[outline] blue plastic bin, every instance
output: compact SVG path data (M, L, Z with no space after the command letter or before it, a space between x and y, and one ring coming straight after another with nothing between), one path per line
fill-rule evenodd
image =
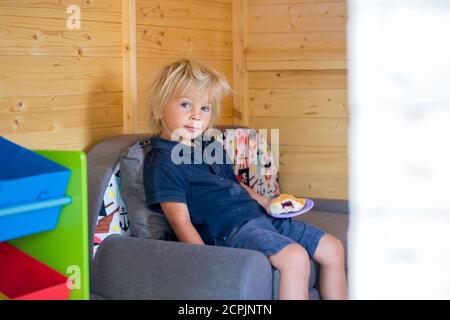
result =
M54 229L58 222L62 206L71 202L70 197L65 196L70 177L70 170L34 152L0 137L0 241L5 241L35 233Z

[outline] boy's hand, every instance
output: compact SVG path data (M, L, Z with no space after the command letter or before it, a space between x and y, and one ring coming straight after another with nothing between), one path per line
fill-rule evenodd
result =
M270 213L270 208L272 201L272 199L266 198L264 199L266 199L265 202L264 207L267 213Z

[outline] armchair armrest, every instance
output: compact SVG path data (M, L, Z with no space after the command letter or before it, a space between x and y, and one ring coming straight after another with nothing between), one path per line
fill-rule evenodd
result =
M268 259L262 254L256 251L221 247L185 244L176 242L118 236L110 236L103 241L98 249L93 262L92 284L91 293L110 299L259 299L271 299L272 293L272 270Z
M349 207L348 200L336 199L314 198L311 199L314 201L314 206L313 210L320 211L336 213L347 214L349 213Z

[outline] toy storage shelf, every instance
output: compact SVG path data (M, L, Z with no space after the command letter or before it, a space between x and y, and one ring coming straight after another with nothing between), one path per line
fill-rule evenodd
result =
M78 151L58 151L47 150L35 152L71 170L71 175L65 196L55 200L59 204L67 204L62 207L56 227L52 230L33 234L8 241L8 243L71 279L73 287L68 298L74 300L89 300L89 270L88 225L87 180L87 166L85 153ZM29 205L10 207L10 210L27 210ZM44 202L36 205L52 205Z

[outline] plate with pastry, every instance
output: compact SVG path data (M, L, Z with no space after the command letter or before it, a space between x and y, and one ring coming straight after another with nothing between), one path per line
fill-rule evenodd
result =
M307 212L313 208L314 204L313 200L304 198L298 198L290 194L281 194L277 197L272 199L270 206L270 210L269 215L276 218L288 218L296 216Z

